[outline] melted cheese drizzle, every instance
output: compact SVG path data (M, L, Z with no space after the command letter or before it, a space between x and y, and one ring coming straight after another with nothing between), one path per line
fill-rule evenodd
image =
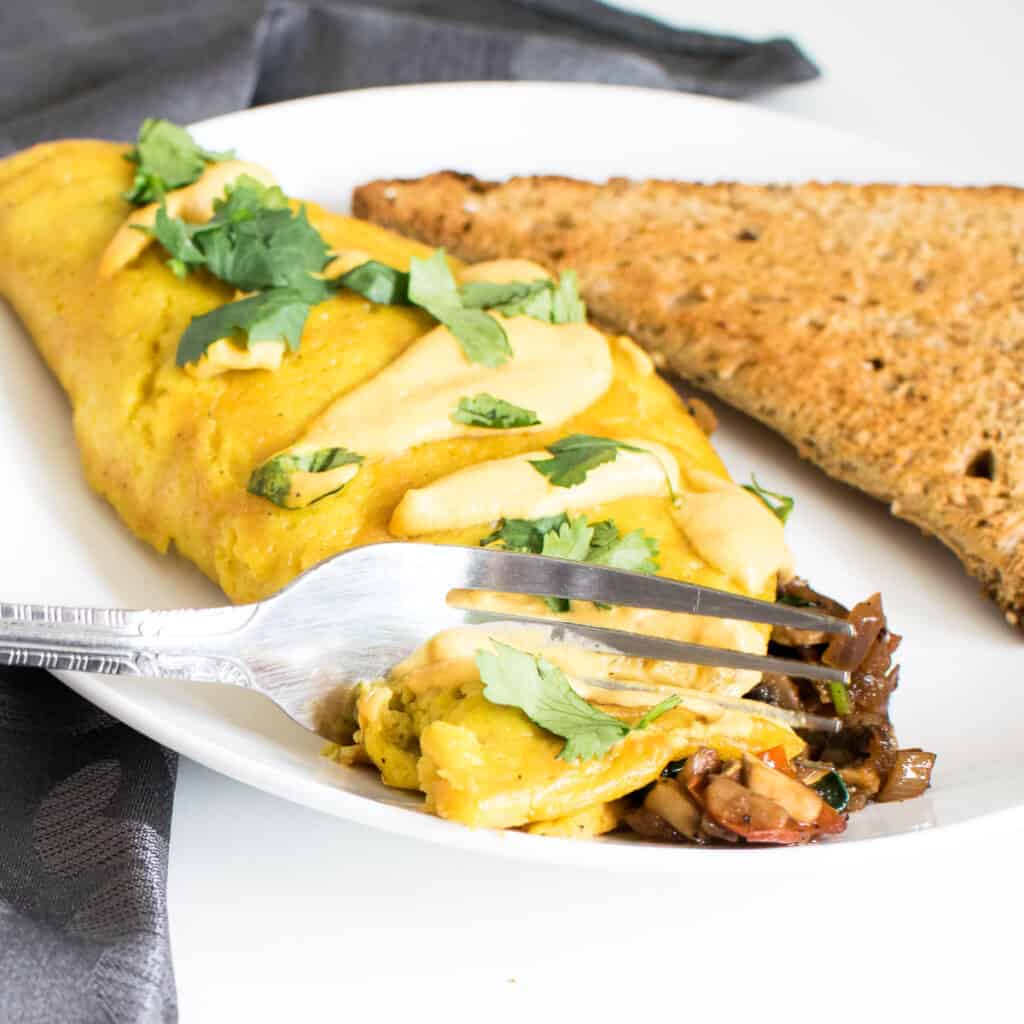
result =
M792 575L792 558L784 537L783 524L759 499L734 483L706 471L694 470L687 475L699 489L684 493L673 513L675 520L699 555L707 562L735 580L749 593L760 593L769 585L771 577L778 572L784 579Z
M503 324L515 356L494 370L468 361L455 337L443 325L432 329L377 375L334 403L310 428L298 445L305 449L343 446L370 458L397 454L424 443L467 436L493 436L494 430L455 422L451 417L460 399L485 392L535 412L541 426L512 428L508 432L519 433L549 430L587 408L609 388L613 369L606 338L586 324L551 325L528 317L507 318L493 314Z
M422 488L407 491L393 513L389 531L395 536L406 537L451 530L508 518L539 518L637 496L669 496L668 480L678 489L679 471L675 457L662 445L643 439L622 439L645 452L618 451L616 458L591 470L582 483L572 487L555 486L530 463L551 458L550 452L539 450L471 465L441 478Z
M584 323L554 325L526 316L508 318L492 312L505 329L515 356L499 367L490 368L468 361L453 334L440 325L414 343L384 370L331 405L295 444L280 454L307 452L342 446L367 458L386 458L425 443L466 437L494 435L495 430L455 422L451 417L461 398L487 393L534 412L541 424L500 431L519 434L551 429L572 418L598 400L612 384L613 366L608 342L603 334ZM347 466L323 473L293 473L289 504L305 504L344 485L357 471L357 467ZM532 280L547 276L541 267L522 261L497 261L468 268L460 276L462 280L520 281L524 272Z
M164 199L168 215L193 223L205 223L213 217L214 202L222 198L227 187L242 175L249 176L270 187L277 183L271 172L257 164L235 160L227 160L208 165L201 176L191 184L167 193ZM146 230L154 226L159 203L151 203L134 211L116 233L101 257L99 271L100 277L110 277L140 255L156 239Z

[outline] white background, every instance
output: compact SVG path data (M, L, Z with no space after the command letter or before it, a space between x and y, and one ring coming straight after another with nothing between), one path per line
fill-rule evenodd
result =
M830 1021L978 1017L999 1007L1003 1019L1017 1019L1018 926L1024 910L1018 863L1024 815L1006 814L924 840L873 851L863 875L834 876L807 857L781 872L778 860L742 854L727 886L720 871L703 878L681 862L680 877L631 877L517 863L435 848L319 815L245 787L182 760L175 807L169 885L171 932L183 1022L443 1019L451 1021L656 1019L787 1020L807 1015ZM822 66L824 79L755 101L860 133L955 164L980 180L1020 181L1022 8L1011 0L955 3L716 0L715 4L649 0L632 6L693 26L754 36L792 34Z

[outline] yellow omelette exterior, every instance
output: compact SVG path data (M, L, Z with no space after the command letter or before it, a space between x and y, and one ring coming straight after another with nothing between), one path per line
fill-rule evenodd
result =
M354 544L388 539L389 516L407 489L424 485L468 464L538 448L573 431L615 436L644 436L667 446L683 466L725 475L724 467L676 395L628 348L613 344L614 385L582 414L546 433L467 438L425 445L394 458L365 465L343 492L300 511L281 509L245 490L250 474L264 460L294 442L333 400L373 376L433 325L417 310L373 305L353 294L339 294L312 310L298 353L287 354L278 372L238 372L199 381L175 366L176 343L192 317L234 298L232 290L202 272L180 281L167 268L157 245L107 280L97 275L101 254L132 209L122 197L133 175L122 145L87 140L43 144L0 161L0 293L10 301L70 397L83 466L91 485L111 503L132 531L162 552L174 546L220 585L234 602L267 597L313 564ZM614 517L622 532L641 525L659 538L663 573L737 588L699 559L659 504L640 499L597 511ZM402 268L427 249L375 226L309 206L309 218L334 249L362 249L374 258ZM473 541L491 528L485 523L472 536L422 538Z
M11 302L69 396L85 474L136 534L162 552L174 546L239 602L267 597L314 564L355 544L392 539L387 526L403 495L476 463L536 450L572 432L645 439L663 444L677 459L684 483L706 473L727 479L723 465L679 399L629 341L612 338L613 380L608 391L581 414L546 431L526 434L507 432L423 444L397 456L366 462L344 490L302 510L283 509L245 490L253 469L303 436L312 422L340 397L373 377L434 325L418 310L374 305L351 293L340 293L311 310L299 352L286 354L278 371L235 372L200 380L175 366L176 345L191 318L233 299L233 291L203 272L180 281L169 270L157 245L108 278L98 272L103 252L132 209L122 197L133 175L122 146L88 140L41 145L0 162L0 293ZM368 688L360 702L359 756L374 761L388 784L422 789L436 813L468 824L510 827L532 824L552 834L593 834L616 826L622 805L618 799L658 776L664 764L709 743L729 755L781 744L794 754L803 744L792 730L759 717L674 710L595 761L573 765L555 758L561 743L515 710L486 702L472 663L463 662L415 693L403 683ZM639 527L659 542L660 573L743 592L744 586L701 559L680 528L667 498L637 497L586 510L591 521L612 517L623 534ZM429 250L372 225L309 206L310 220L334 250L357 249L401 269ZM642 676L660 684L697 686L690 666L645 665ZM609 625L641 626L628 608L605 612L577 603L574 615ZM419 540L476 544L494 525L484 523ZM771 596L774 575L759 596Z

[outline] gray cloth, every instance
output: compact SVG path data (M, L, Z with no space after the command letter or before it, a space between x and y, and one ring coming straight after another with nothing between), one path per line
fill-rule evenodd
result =
M391 0L373 5L242 2L177 6L151 0L58 0L37 4L21 1L5 5L0 22L0 151L17 149L37 141L71 135L131 138L143 116L160 116L187 122L251 106L310 94L368 86L429 81L523 79L605 82L678 89L730 97L815 78L818 70L790 40L756 42L679 30L587 0Z
M39 3L0 0L0 153L63 135L131 138L146 115L187 122L249 106L319 92L393 83L485 79L535 79L607 82L681 89L734 97L815 77L816 67L786 39L760 43L678 30L586 0L394 0L385 4L209 3L173 9L165 0L52 0ZM167 850L176 761L172 755L91 707L42 671L7 671L0 676L0 1020L8 1023L172 1021L176 1013L165 904Z

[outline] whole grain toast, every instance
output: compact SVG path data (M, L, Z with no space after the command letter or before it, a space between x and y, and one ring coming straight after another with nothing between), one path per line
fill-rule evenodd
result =
M558 177L515 178L498 184L444 171L415 181L374 181L355 190L355 213L471 260L518 256L578 271L584 296L598 321L635 337L665 366L779 431L823 470L889 503L892 511L947 543L1015 624L1024 613L1024 191L1011 188L822 184L770 186L621 180L595 184Z

